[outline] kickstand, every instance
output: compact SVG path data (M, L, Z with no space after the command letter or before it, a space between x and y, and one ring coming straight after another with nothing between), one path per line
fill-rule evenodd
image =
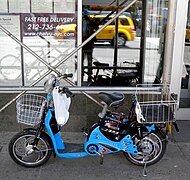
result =
M103 165L103 158L104 160L103 154L98 152L94 150L93 152L97 154L99 157L100 155L100 165Z
M147 159L143 158L144 167L143 168L143 177L147 177L147 169L146 166L147 168L146 164L146 160Z
M100 165L103 165L103 161L104 159L103 154L101 154L100 159Z

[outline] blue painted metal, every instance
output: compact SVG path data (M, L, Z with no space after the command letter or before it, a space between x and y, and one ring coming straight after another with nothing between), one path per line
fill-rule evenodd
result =
M52 139L53 144L56 155L62 158L79 158L84 157L89 155L85 152L80 152L68 153L64 153L65 146L64 143L61 138L60 134L53 135L53 133L50 126L50 121L52 117L52 112L54 111L53 107L52 109L49 109L46 115L45 120L45 126L51 139ZM59 153L58 150L63 150L63 153ZM62 141L62 146L61 144Z
M47 113L45 119L45 126L52 140L55 152L59 157L64 158L79 158L84 157L89 155L96 156L98 155L94 152L89 153L89 150L92 151L94 147L98 147L97 152L97 153L102 154L107 154L116 152L121 151L127 152L132 154L136 154L138 153L136 145L134 145L130 135L125 136L122 140L118 142L116 141L112 141L105 137L101 132L98 125L91 133L89 138L88 141L85 141L84 148L84 152L80 152L64 153L65 145L60 134L59 133L53 134L53 133L50 126L50 122L54 108L50 108ZM89 145L92 149L87 149Z
M93 144L97 146L98 146L98 153L103 154L108 154L120 151L124 151L132 154L136 154L138 153L136 145L134 145L130 135L125 136L122 140L118 142L116 141L112 141L105 137L101 132L98 125L98 127L95 128L90 135L89 140L85 143L84 147L87 152L88 152L88 146ZM117 149L113 151L111 150L112 148ZM96 154L89 153L89 155L94 155Z
M146 127L149 133L150 132L155 131L155 124L153 124L150 126L147 125Z

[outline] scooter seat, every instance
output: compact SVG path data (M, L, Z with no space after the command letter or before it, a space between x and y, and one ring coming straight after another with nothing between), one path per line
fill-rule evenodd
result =
M99 98L109 106L114 108L118 108L120 106L124 104L124 98L125 100L124 94L116 92L110 93L102 92L101 91L98 95Z

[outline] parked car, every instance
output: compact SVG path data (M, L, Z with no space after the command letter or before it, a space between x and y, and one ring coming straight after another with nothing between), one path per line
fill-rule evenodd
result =
M135 39L136 35L136 33L133 21L132 20L129 16L121 15L118 19L118 45L120 46L124 46L126 43L126 41L132 41ZM112 44L114 43L115 29L115 21L114 21L106 27L99 33L97 34L96 39L98 41L111 42ZM65 24L58 27L56 29L60 31L57 33L55 33L55 37L58 38L65 38L65 35L69 33L75 33L76 31L76 24ZM108 18L104 18L108 15L104 14L99 14L101 15L90 15L90 18L95 18L96 22L100 23L99 24L99 28L100 28L107 22L112 18L114 17L113 15Z
M190 27L188 26L187 25L186 30L185 41L188 42L190 42Z

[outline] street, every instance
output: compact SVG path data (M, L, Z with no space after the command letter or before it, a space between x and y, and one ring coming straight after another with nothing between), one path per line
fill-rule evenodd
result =
M22 180L52 180L50 179L59 180L125 180L140 180L144 179L149 180L189 180L190 174L188 170L190 165L190 142L189 138L190 136L188 132L190 127L188 121L180 121L179 126L180 131L179 134L175 133L174 132L175 142L173 140L170 136L166 152L163 158L159 162L154 165L147 167L147 177L143 177L143 167L136 166L128 162L125 158L122 153L119 153L105 156L103 165L100 165L100 161L99 157L87 157L79 159L62 159L58 157L54 158L53 155L49 161L41 167L33 168L25 168L15 163L10 157L8 153L8 143L10 139L16 132L0 132L0 178L3 180L13 180L17 179ZM82 143L84 136L82 133L72 132L64 133L64 140L68 142L72 140L72 142L77 143Z

